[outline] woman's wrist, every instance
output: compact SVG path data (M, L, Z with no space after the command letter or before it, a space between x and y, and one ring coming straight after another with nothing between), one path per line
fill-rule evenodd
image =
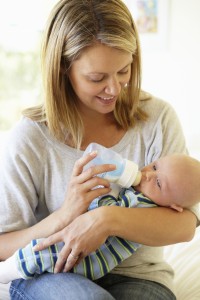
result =
M72 215L68 209L68 211L64 210L61 208L58 209L58 210L53 213L55 222L54 223L54 231L53 233L57 232L61 230L70 224L75 218L76 217Z
M101 230L105 231L105 234L107 237L116 235L116 227L117 225L115 211L116 206L103 206L96 209L96 210L99 215L98 217L99 221L99 226L101 226Z
M64 211L60 209L58 209L44 219L39 222L40 223L35 224L32 228L34 238L44 238L49 236L61 230L69 224L72 220L70 215Z

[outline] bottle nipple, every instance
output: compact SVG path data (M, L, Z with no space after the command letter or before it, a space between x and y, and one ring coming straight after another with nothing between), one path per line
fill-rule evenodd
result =
M139 170L133 183L132 186L136 186L139 185L140 181L141 181L142 175L141 171Z

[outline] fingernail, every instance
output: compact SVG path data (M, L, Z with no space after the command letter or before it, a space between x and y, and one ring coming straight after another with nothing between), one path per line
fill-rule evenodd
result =
M34 251L38 251L39 249L39 245L38 244L36 245L32 248L33 250Z
M116 165L112 164L109 165L109 166L114 169L118 168L117 167Z
M89 153L91 156L95 156L97 154L97 150L95 150Z

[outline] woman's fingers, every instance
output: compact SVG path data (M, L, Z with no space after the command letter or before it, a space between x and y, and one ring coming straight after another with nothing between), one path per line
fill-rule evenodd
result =
M69 255L66 262L64 267L63 272L67 272L71 270L76 264L77 266L77 262L80 260L78 259L82 256L79 254L79 255L71 253L74 251L72 250Z
M77 160L75 164L73 169L72 176L69 183L65 200L63 204L63 207L67 206L71 208L71 211L76 210L75 215L80 214L86 211L89 205L94 198L101 196L110 192L110 184L108 180L98 176L98 174L104 173L115 170L116 166L112 164L97 165L87 168L89 169L84 170L84 166L96 156L97 152L95 151L84 156Z
M93 189L94 188L99 187L103 187L108 188L110 187L110 183L107 179L101 178L97 176L94 177L93 177L89 180L87 180L83 186L83 188L85 191L89 191Z
M62 272L67 272L73 268L76 265L85 257L90 253L96 250L98 247L104 243L107 237L107 233L102 225L105 221L102 221L102 216L103 212L101 208L95 209L88 212L79 216L66 227L60 231L43 240L37 245L32 249L35 251L39 251L47 248L53 244L55 244L59 242L63 242L63 246L58 256L57 261L55 265L54 271L55 273ZM94 232L98 232L98 234L94 234Z
M62 272L67 272L73 268L77 263L77 262L82 256L79 250L75 250L75 247L74 250L69 248L69 245L65 244L62 249L58 256L58 258L54 269L54 273Z
M82 254L80 254L79 257L76 262L74 266L74 267L78 265L84 258L84 255Z
M58 258L54 268L54 273L58 273L63 271L68 259L68 257L70 257L70 255L71 249L68 249L64 244L64 246L58 256ZM70 259L69 260L70 266L70 270L73 266L72 262L71 264L70 262ZM75 262L74 263L77 261L75 259Z
M58 243L58 242L62 241L61 234L61 232L57 232L59 233L56 233L44 239L39 243L33 247L33 251L40 251L45 249L54 244Z
M79 177L82 182L82 179L87 180L92 177L102 173L112 171L116 169L116 166L112 164L95 165L95 166L89 168L83 172L83 168L87 165L87 163L96 157L97 153L97 151L94 151L82 157L76 161L73 169L72 176L76 177L77 176L79 176ZM83 175L81 176L78 175Z
M81 175L82 178L83 176L85 180L87 180L92 177L97 176L100 174L105 173L112 171L114 171L116 169L116 165L112 164L104 164L100 165L96 165L91 167L84 171Z
M85 165L90 161L96 157L97 153L97 151L92 151L92 152L86 155L81 157L81 158L76 161L73 169L72 176L77 176L81 174Z

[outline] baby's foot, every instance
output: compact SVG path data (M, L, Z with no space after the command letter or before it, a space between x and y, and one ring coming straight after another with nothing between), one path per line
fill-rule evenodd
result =
M0 263L0 283L6 284L12 281L13 280L21 278L20 274L17 268L15 257L15 255L13 255L5 261L1 262Z

